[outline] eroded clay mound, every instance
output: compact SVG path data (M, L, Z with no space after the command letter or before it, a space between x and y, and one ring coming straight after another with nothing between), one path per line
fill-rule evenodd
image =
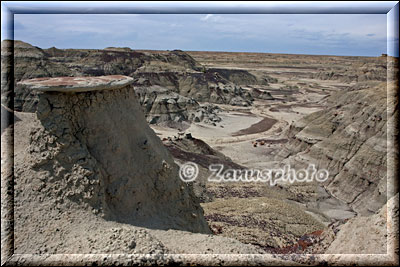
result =
M52 80L46 79L44 85L41 80L24 82L25 86L45 92L39 94L37 114L42 126L32 130L29 151L33 156L33 166L37 170L48 174L44 177L43 190L47 196L55 199L57 203L63 203L71 200L93 210L93 212L108 219L140 226L164 229L170 228L205 233L209 233L209 229L203 215L203 211L199 205L191 187L179 179L177 166L154 132L149 128L136 97L129 77L99 77L94 84L92 78L79 78L78 91L82 91L86 79L86 92L75 92L71 85L73 78L58 79L55 87L49 86ZM97 88L112 83L109 79L120 80L116 89L93 91L93 86ZM60 82L70 85L68 93L52 92L61 86Z
M170 71L158 72L145 72L146 69L139 69L135 74L135 86L143 87L154 86L165 87L185 97L189 97L201 102L208 102L222 104L227 104L239 106L250 106L253 99L250 93L249 93L241 87L220 76L217 72L174 72Z
M142 107L147 120L150 124L154 124L171 121L176 122L190 121L193 122L203 122L211 124L221 121L221 118L216 114L219 110L217 106L211 104L201 105L195 100L193 98L185 97L160 86L153 86L149 87L135 87L135 92L139 100L139 102Z
M331 194L350 205L355 212L364 215L374 214L386 203L387 183L387 149L393 149L387 146L388 136L387 127L393 121L396 111L388 109L386 92L393 86L387 86L384 82L375 87L334 94L328 98L328 109L313 113L305 117L291 126L289 130L289 141L276 158L282 159L293 166L303 166L307 163L312 162L320 168L324 168L329 171L330 177L324 185Z

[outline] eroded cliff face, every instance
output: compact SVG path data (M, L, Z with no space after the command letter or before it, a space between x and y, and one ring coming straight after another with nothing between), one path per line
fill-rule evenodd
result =
M209 233L209 228L203 216L203 212L190 186L180 180L178 176L178 168L160 140L148 126L131 84L133 79L125 76L105 76L101 77L37 79L20 82L28 89L41 91L36 114L42 125L32 129L28 151L32 156L32 167L44 174L39 185L40 190L60 204L71 201L92 209L94 213L110 220L151 228L166 229L170 228L202 233Z
M313 79L328 80L335 80L343 82L361 82L375 80L382 81L386 81L387 68L386 67L386 58L380 58L375 62L352 62L347 66L341 69L331 67L309 76Z
M135 92L148 122L152 124L171 121L176 122L190 121L191 122L203 122L211 124L221 121L221 119L217 114L219 110L215 105L209 104L201 105L193 98L189 97L185 97L169 90L158 86L152 86L150 87L135 87Z
M251 95L246 90L224 78L216 72L209 71L205 72L172 72L168 71L164 72L144 72L141 70L135 74L139 77L135 81L135 85L140 87L149 86L159 86L164 87L183 96L195 99L196 101L243 106L250 106L253 99Z
M327 106L325 110L310 114L292 125L289 130L289 142L279 154L277 158L296 166L304 166L309 163L313 163L329 171L330 176L323 186L334 196L350 205L357 213L365 215L377 212L387 202L387 149L394 149L387 146L388 134L387 128L389 124L393 125L393 120L397 113L397 109L388 109L387 90L394 91L393 84L382 83L376 86L336 93L327 99ZM395 106L395 103L390 103L390 106ZM397 101L397 99L390 99L390 101Z
M177 50L165 52L141 52L128 49L109 48L105 49L60 49L54 48L42 49L21 41L14 41L14 77L16 82L27 79L45 77L69 77L112 75L125 75L134 78L136 86L157 86L166 88L184 97L190 97L198 101L248 106L251 105L251 96L246 91L229 80L222 77L216 72L209 71L185 52ZM36 92L26 90L17 84L14 91L14 105L16 111L35 112L38 99ZM11 41L6 40L2 42L2 60L6 60L6 53L11 53ZM240 71L240 77L254 78L246 71ZM10 97L2 91L2 102L9 101Z

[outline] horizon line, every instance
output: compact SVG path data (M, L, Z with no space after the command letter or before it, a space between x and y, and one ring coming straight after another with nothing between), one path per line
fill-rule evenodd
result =
M80 50L78 49L87 50L103 50L109 48L128 48L134 51L169 51L180 50L186 52L204 52L227 53L237 53L260 54L266 54L289 55L293 55L316 56L321 56L344 57L367 57L374 58L381 57L385 55L389 57L395 57L397 56L392 56L385 53L381 53L381 55L372 56L370 55L354 55L332 54L315 54L301 53L279 52L272 52L250 51L232 51L210 50L202 50L182 49L178 48L170 49L161 49L139 48L134 48L127 46L109 46L102 48L57 48L56 46L52 46L47 48L40 47L32 44L28 42L21 40L4 39L0 41L20 41L41 49L47 49L54 48L62 50Z

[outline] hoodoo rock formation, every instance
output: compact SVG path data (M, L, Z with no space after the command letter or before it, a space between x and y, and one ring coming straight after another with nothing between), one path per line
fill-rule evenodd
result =
M40 187L61 204L68 200L93 208L93 212L102 216L106 219L150 228L165 229L169 228L209 234L209 228L203 216L203 212L191 188L179 179L177 166L158 137L148 126L131 84L133 79L127 76L113 75L114 76L84 77L40 78L23 81L19 84L29 90L39 91L37 114L42 126L32 130L29 151L32 155L34 169L47 173Z

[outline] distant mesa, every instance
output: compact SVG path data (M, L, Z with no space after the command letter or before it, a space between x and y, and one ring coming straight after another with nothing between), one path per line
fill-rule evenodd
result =
M107 47L103 50L112 51L116 51L127 52L134 51L131 48L127 47Z

